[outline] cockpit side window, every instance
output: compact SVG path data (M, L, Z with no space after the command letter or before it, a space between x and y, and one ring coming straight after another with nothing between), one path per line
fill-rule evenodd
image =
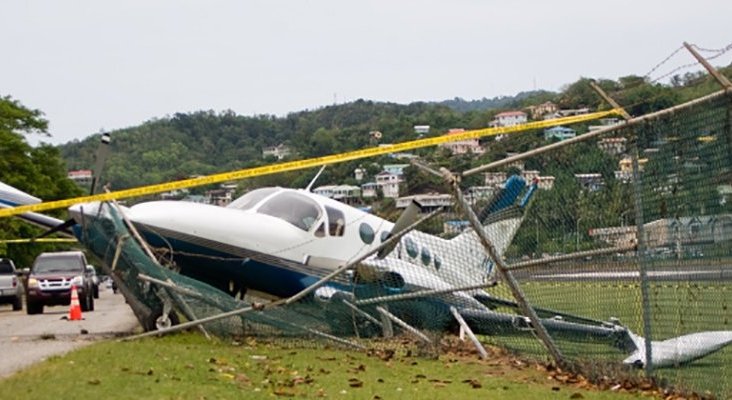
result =
M278 188L264 188L260 189L257 189L249 192L237 199L227 206L227 208L233 208L242 210L246 210L250 209L260 202L263 199L279 190Z
M320 208L316 202L302 195L292 192L283 192L264 202L259 208L257 212L282 219L303 230L309 231L316 222L320 219L321 215Z
M339 210L332 208L328 206L325 206L326 211L328 218L329 235L334 236L343 236L345 228L345 218L343 213Z

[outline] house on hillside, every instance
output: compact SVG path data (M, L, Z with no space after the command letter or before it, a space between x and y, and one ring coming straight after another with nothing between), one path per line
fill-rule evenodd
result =
M453 155L468 154L483 154L485 150L480 144L478 138L469 139L456 141L452 141L444 143L439 146L448 149ZM448 136L463 133L466 131L463 129L450 129L446 135Z
M361 190L358 186L344 185L325 185L313 189L313 193L319 194L319 195L337 200L347 204L354 204L359 202L361 197Z
M592 131L618 125L622 123L623 121L618 118L603 118L599 120L600 125L592 125L588 127L588 131Z
M83 186L88 186L92 184L93 174L91 170L73 170L68 172L67 177L78 185Z
M399 198L399 187L400 183L404 182L403 174L396 174L385 171L383 171L375 176L376 183L383 193L384 197L393 198Z
M549 128L544 131L544 136L545 140L553 140L555 139L560 141L576 137L576 131L570 128L562 126L554 126L556 127Z
M507 177L506 172L490 172L484 173L484 185L490 187L497 187L501 185L506 181Z
M292 151L291 151L290 147L284 144L280 144L278 145L269 147L265 147L262 151L263 158L270 156L274 157L279 160L281 160L286 157L291 155Z
M400 197L396 201L396 208L407 208L411 202L415 201L421 205L421 211L424 213L429 213L441 207L451 207L454 203L452 195L448 194L432 193L427 194L422 194Z
M604 179L600 173L585 173L583 174L574 174L575 177L579 182L583 189L591 191L597 191L601 189L604 185Z
M550 114L557 112L558 106L554 103L549 101L539 105L526 107L527 111L531 114L533 120L539 119L545 115Z
M614 172L615 178L620 181L624 183L630 182L632 180L633 172L633 158L629 156L624 156L618 163L620 169ZM646 157L642 159L638 159L638 168L639 172L643 172L645 164L649 161Z
M520 124L526 123L528 119L526 113L522 111L505 111L507 112L502 112L496 115L491 125L496 126L503 127L514 126Z
M538 179L537 186L539 189L546 190L550 190L554 187L555 177L553 176L539 176Z
M383 167L383 171L389 172L389 173L397 175L403 175L403 170L411 164L385 164Z
M545 114L543 119L552 119L565 117L572 116L588 114L590 110L587 108L579 108L577 109L560 109L552 113Z
M377 183L373 182L369 182L361 185L361 194L362 198L366 199L369 198L373 198L377 196L377 191L379 187Z
M598 148L604 152L609 155L618 155L622 154L626 152L627 140L625 137L610 137L608 138L604 138L597 142Z

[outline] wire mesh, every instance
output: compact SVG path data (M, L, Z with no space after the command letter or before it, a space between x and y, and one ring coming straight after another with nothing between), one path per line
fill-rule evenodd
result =
M618 127L611 132L536 155L527 154L521 161L484 174L480 192L465 189L469 204L499 254L564 357L588 376L636 373L631 367L617 367L644 348L634 333L660 341L688 334L711 331L729 335L729 290L732 228L730 169L732 165L730 98L718 97L712 101L685 108L644 123ZM393 240L397 244L382 258L376 254L354 263L395 234L395 224L353 208L339 226L327 212L320 216L328 229L311 228L306 239L282 242L275 251L243 254L222 247L204 256L155 230L141 232L159 255L160 263L148 258L113 208L108 208L101 219L89 215L83 236L86 245L106 263L123 288L144 329L155 329L159 317L171 310L187 321L239 310L240 314L204 324L206 331L223 336L251 335L321 340L356 347L388 347L399 349L419 341L422 350L439 351L440 340L461 328L449 309L455 307L481 341L514 350L523 356L547 360L549 352L519 308L520 301L496 272L498 261L490 258L469 223L465 207L444 198L421 198L423 212L442 206L439 216ZM655 375L683 388L729 395L732 350L720 345L720 350L697 361L682 360L654 370ZM561 140L577 132L551 131L530 133L487 143L495 154L511 154ZM311 286L328 272L354 261L352 266L315 289ZM286 299L303 290L312 290L298 301L270 304L266 294ZM253 278L262 279L271 293L244 291ZM230 278L243 268L262 272L240 280ZM649 297L644 303L641 287L647 283ZM647 271L647 281L641 281L641 266ZM596 127L578 126L579 133ZM604 120L604 128L619 121ZM644 324L644 316L650 321L650 332Z

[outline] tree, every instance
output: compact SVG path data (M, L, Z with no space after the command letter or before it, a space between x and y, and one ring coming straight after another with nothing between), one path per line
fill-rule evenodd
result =
M27 108L17 101L7 97L0 97L0 180L19 189L47 200L51 200L74 197L80 194L80 189L66 177L66 168L58 150L50 145L42 145L34 149L25 141L25 134L40 134L47 135L48 122L42 118L42 111ZM10 239L34 237L41 233L41 229L16 219L8 218L0 218L0 239ZM22 245L0 246L0 253L6 253L20 266L29 266L36 254L46 250L57 248L55 245ZM62 217L64 210L51 213Z

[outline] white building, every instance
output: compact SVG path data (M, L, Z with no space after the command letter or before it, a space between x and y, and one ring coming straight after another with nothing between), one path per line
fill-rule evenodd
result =
M539 180L538 179L540 175L539 171L535 170L525 170L521 172L521 176L527 184L529 184L535 179Z
M601 139L598 143L598 148L607 154L612 155L619 155L625 153L627 145L627 139L623 137L619 137L615 138L605 138Z
M313 193L349 204L356 202L361 196L361 188L349 185L325 185L313 189Z
M374 182L369 182L361 185L361 194L363 198L372 198L377 196L377 194L378 184Z
M265 147L262 152L264 159L268 156L272 156L280 160L290 155L291 155L291 149L287 146L283 144L278 144L280 145L269 147Z
M584 174L574 174L575 177L579 182L582 187L590 191L596 191L601 189L604 185L604 181L602 175L599 173L588 173Z
M383 166L383 171L393 174L398 175L403 175L403 169L407 167L411 164L387 164Z
M538 179L537 186L539 189L546 190L551 190L553 187L555 181L555 177L553 176L539 176Z
M402 174L397 175L386 171L383 171L375 176L376 183L382 191L384 197L393 198L399 198L399 184L404 181Z
M431 193L429 194L422 194L400 197L396 201L396 208L406 208L413 200L420 204L423 212L431 212L440 207L451 207L454 201L452 195L448 194Z
M484 180L484 186L495 187L502 185L506 181L507 177L506 172L488 172L484 174L485 179Z
M600 124L601 125L592 125L588 127L589 132L590 131L594 131L600 129L618 125L622 123L623 121L618 118L603 118L599 120Z
M68 172L67 177L73 181L77 184L83 186L91 184L93 177L92 170L74 170Z
M365 173L365 171L364 169L359 167L354 170L354 178L358 181L364 180L363 179Z
M502 112L496 115L494 121L495 126L505 126L503 127L519 125L527 122L527 114L522 111L505 111L507 112Z

